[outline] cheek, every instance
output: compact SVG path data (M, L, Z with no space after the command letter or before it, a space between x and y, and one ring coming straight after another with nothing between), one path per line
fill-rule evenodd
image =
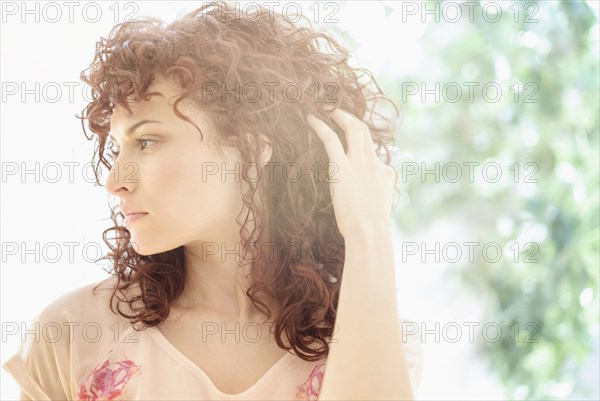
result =
M221 171L223 167L220 162L201 163L195 162L184 162L180 157L181 163L167 162L156 168L149 177L153 177L148 182L150 191L157 202L153 202L165 217L176 220L183 224L187 221L210 218L222 218L217 216L231 217L232 213L238 213L242 205L239 183L240 176L233 173L234 166L226 166L227 175Z
M200 174L196 170L198 166L192 166L179 163L167 162L156 168L149 182L151 186L149 189L152 193L158 206L170 214L187 209L187 205L198 201L199 196L204 192Z

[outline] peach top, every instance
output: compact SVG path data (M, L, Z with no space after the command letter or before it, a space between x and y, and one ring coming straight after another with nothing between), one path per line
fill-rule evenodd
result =
M317 400L326 365L326 358L315 362L308 362L288 352L277 362L251 387L239 394L227 394L218 389L203 370L182 353L155 327L138 332L120 315L112 313L109 308L110 294L117 279L111 278L78 288L58 298L45 308L30 325L24 342L20 344L19 351L1 366L13 376L23 392L34 400L279 400ZM422 366L422 345L416 336L409 336L404 345L413 391L415 395L420 382ZM98 283L102 283L94 295L91 290Z

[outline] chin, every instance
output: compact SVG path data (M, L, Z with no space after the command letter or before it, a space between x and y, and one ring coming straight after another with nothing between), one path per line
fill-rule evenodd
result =
M132 236L131 242L132 246L136 253L143 256L147 256L161 253L172 250L179 246L172 246L168 244L159 244L157 246L156 242L152 245L145 243L142 241L135 241L134 236Z

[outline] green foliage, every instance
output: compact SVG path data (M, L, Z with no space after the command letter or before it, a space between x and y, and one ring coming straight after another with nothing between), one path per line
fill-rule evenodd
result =
M411 75L382 77L384 91L401 106L404 118L397 137L397 146L415 155L401 159L397 169L400 178L407 161L446 164L454 162L464 167L464 162L497 162L502 168L503 178L495 184L481 179L481 170L476 170L474 183L463 176L459 182L436 181L432 174L421 180L419 174L398 185L408 201L397 209L396 221L403 229L416 231L450 217L475 235L472 241L503 244L503 257L494 263L480 258L473 263L463 262L459 270L463 283L485 304L487 321L496 321L505 333L500 342L481 342L481 351L506 388L506 397L510 399L551 399L598 396L597 382L584 381L583 363L590 355L597 341L599 261L599 87L598 42L592 36L598 34L597 17L585 1L532 1L521 4L519 22L509 8L514 2L502 2L503 17L496 23L487 22L479 11L474 13L475 21L429 23L420 41L426 55L423 68ZM406 82L425 83L430 90L437 83L457 82L463 89L463 96L455 103L446 100L421 102L418 95L406 96ZM504 92L498 102L485 100L480 88L488 82L497 82ZM479 82L472 102L464 82ZM525 11L534 11L538 22L524 22ZM518 252L509 245L519 242Z

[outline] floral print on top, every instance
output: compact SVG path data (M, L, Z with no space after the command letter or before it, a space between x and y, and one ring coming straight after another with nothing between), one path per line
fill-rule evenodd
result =
M121 395L127 384L133 378L141 374L141 365L137 365L131 360L126 359L111 363L107 359L100 365L96 366L93 370L80 384L78 394L78 400L87 401L114 400L117 396Z
M298 391L296 396L302 400L311 401L317 401L323 380L325 368L325 363L323 362L315 366L310 373L308 378L302 385L298 386Z

